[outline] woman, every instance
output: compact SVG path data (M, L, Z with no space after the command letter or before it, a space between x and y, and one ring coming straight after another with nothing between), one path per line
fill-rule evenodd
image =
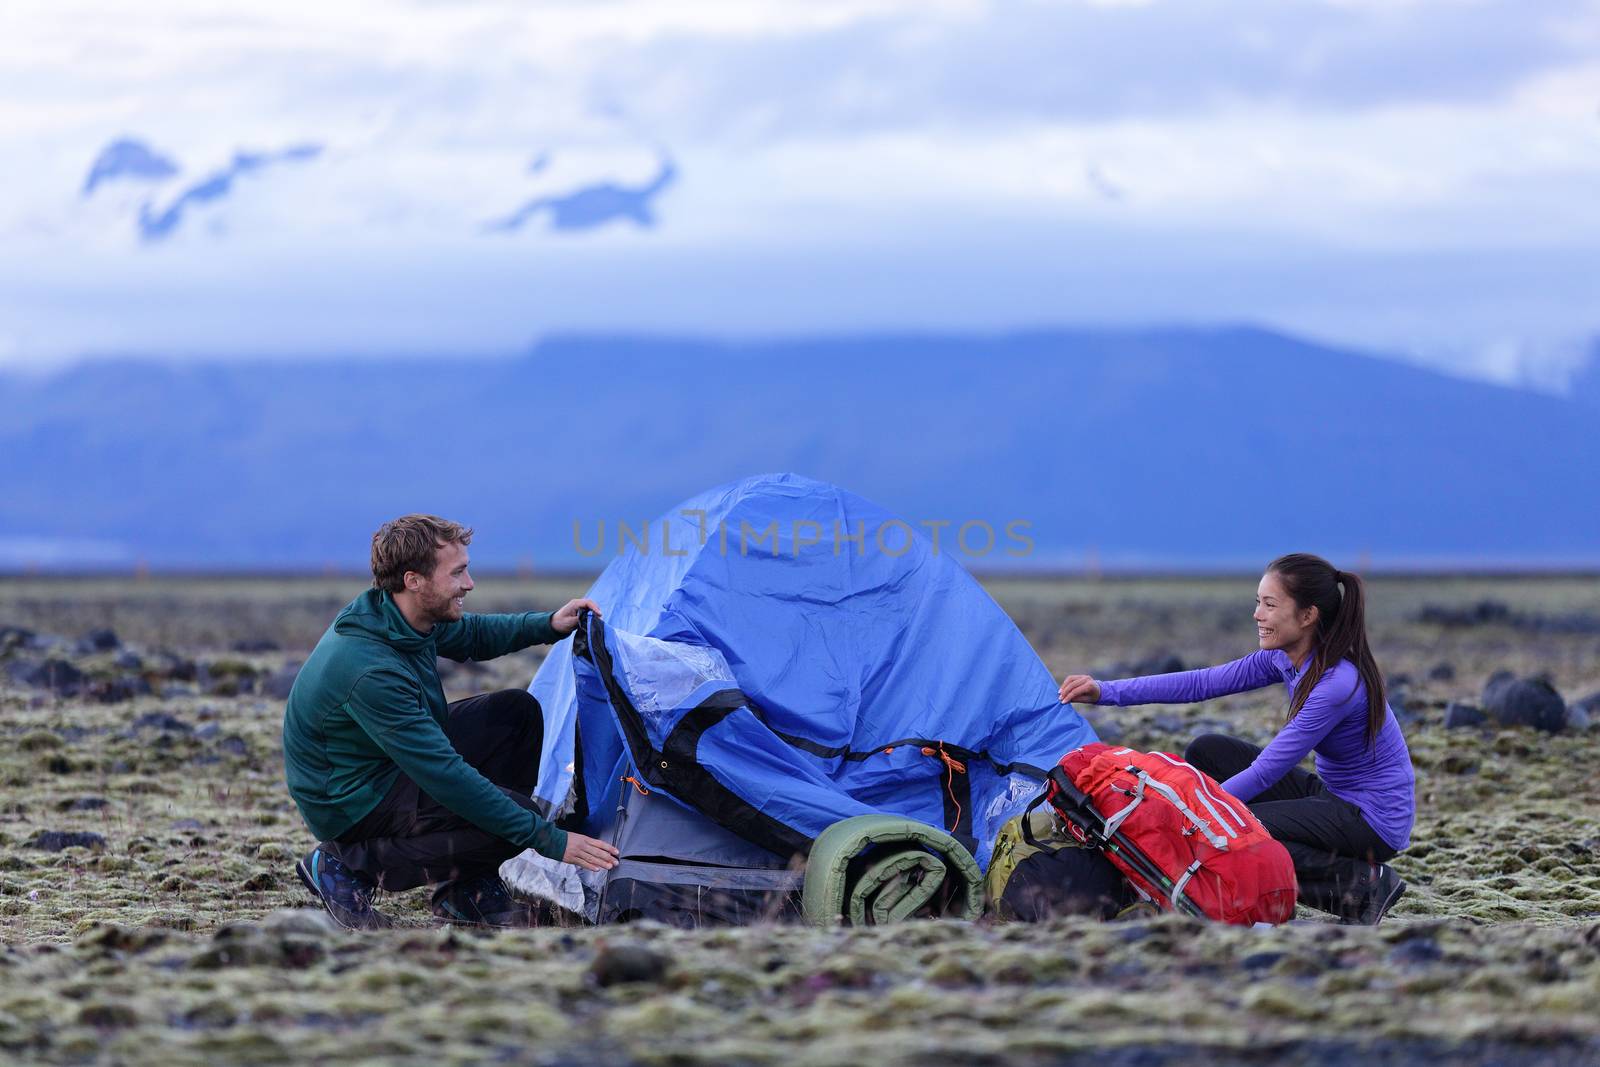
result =
M1362 580L1311 554L1290 554L1273 561L1258 584L1255 613L1260 650L1231 663L1192 671L1103 682L1084 675L1067 676L1060 688L1061 701L1125 706L1149 703L1192 703L1284 682L1290 697L1285 723L1265 749L1223 734L1202 735L1189 745L1184 758L1219 781L1229 793L1244 801L1294 858L1300 902L1336 915L1346 922L1376 924L1405 891L1405 883L1384 863L1409 845L1415 811L1414 776L1406 743L1385 698L1384 682L1367 642ZM1316 775L1296 766L1311 751L1316 751Z

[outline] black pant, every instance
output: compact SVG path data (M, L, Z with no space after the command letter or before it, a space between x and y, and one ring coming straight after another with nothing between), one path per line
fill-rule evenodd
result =
M351 868L366 874L385 890L394 891L491 872L524 849L484 830L432 798L402 771L377 807L334 841L321 847ZM538 811L530 797L537 779L544 727L542 710L533 695L523 690L504 690L452 702L443 731L461 757L521 807Z
M1276 840L1283 844L1293 860L1299 886L1298 901L1311 907L1343 917L1357 915L1377 875L1376 866L1396 853L1370 826L1357 805L1329 793L1318 776L1296 766L1247 805ZM1248 768L1262 749L1234 737L1208 733L1197 738L1187 747L1184 759L1220 782Z

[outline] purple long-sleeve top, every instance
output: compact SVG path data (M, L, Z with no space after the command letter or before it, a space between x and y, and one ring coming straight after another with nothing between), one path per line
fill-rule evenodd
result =
M1414 773L1408 749L1392 710L1386 706L1383 724L1372 747L1366 743L1367 697L1365 685L1352 661L1342 659L1319 678L1301 711L1281 729L1250 766L1221 784L1230 794L1246 802L1274 784L1313 750L1317 772L1330 793L1357 805L1371 828L1397 852L1408 846L1415 815ZM1190 671L1101 682L1100 704L1126 706L1150 703L1193 703L1283 682L1291 697L1303 672L1282 650L1261 650L1229 663Z

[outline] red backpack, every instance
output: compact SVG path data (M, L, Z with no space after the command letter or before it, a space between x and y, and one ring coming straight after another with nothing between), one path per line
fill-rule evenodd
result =
M1183 760L1166 753L1143 753L1096 742L1068 752L1050 772L1048 788L1031 806L1049 802L1076 838L1101 850L1140 892L1163 908L1239 925L1284 923L1294 915L1297 885L1291 857L1243 803L1223 791L1216 781Z

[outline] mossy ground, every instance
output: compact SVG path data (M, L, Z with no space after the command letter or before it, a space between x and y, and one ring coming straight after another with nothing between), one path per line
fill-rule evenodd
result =
M1522 729L1443 730L1445 703L1473 699L1494 669L1547 674L1569 701L1600 689L1600 637L1499 624L1451 629L1413 622L1423 604L1460 605L1491 597L1532 615L1600 614L1600 580L1374 581L1374 645L1389 677L1410 676L1403 697L1420 790L1415 846L1394 862L1412 888L1379 929L1340 928L1313 920L1262 932L1165 919L1104 925L1065 921L1036 927L941 923L831 933L776 926L688 933L647 926L476 934L435 927L418 891L384 901L403 928L377 935L341 935L281 910L308 904L291 862L313 844L283 790L279 737L282 703L225 679L270 673L304 654L359 582L263 579L246 581L0 581L0 623L67 636L107 626L148 663L164 648L207 667L211 685L172 684L119 704L65 699L0 679L0 1060L163 1064L296 1061L756 1063L1095 1062L1100 1063L1401 1061L1445 1055L1477 1062L1600 1062L1600 732L1548 735ZM1248 651L1253 578L1174 582L995 582L991 587L1058 674L1170 652L1195 665ZM1178 750L1195 733L1220 729L1265 740L1282 712L1277 693L1264 691L1192 707L1096 710L1132 746ZM590 971L597 953L621 943L655 946L671 963L660 981L600 987ZM487 579L473 596L477 611L552 606L581 585ZM541 655L535 649L448 679L451 696L526 683ZM105 846L47 852L28 845L39 831L96 832ZM109 651L72 657L89 673L115 671Z

